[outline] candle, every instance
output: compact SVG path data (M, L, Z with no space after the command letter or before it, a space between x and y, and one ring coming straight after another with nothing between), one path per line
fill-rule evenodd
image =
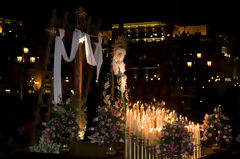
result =
M200 128L198 123L197 126L197 145L200 145L201 144L200 139Z
M153 142L152 144L152 140L153 128L151 126L151 125L150 123L149 136L149 146L152 146Z

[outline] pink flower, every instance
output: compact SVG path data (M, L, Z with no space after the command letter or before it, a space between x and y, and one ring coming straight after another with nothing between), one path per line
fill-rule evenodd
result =
M162 101L161 104L162 105L164 106L166 104L165 101Z
M214 127L211 123L210 127L213 128Z
M217 140L215 141L219 141L219 137L214 138Z
M214 108L214 112L217 112L217 108Z
M98 118L96 116L94 119L93 117L93 122L97 122L98 120Z
M119 141L119 142L124 143L124 141L121 137Z
M73 124L73 121L71 120L67 123L72 124Z
M119 127L120 123L119 120L118 122L117 120L116 125L118 125Z
M210 133L209 132L208 137L211 137L212 135L212 133Z
M154 102L156 102L156 98L154 96L153 101Z
M215 114L215 118L218 118L218 114Z
M104 121L100 121L100 124L103 125L104 125Z
M71 100L69 97L66 101L66 104L70 104Z
M204 117L204 119L207 119L208 118L208 114L206 113Z
M221 134L223 132L219 130L218 133L219 134Z
M115 133L111 135L115 138L117 137L117 134Z
M90 131L94 131L94 127L90 127Z
M225 135L222 137L225 139L228 137Z

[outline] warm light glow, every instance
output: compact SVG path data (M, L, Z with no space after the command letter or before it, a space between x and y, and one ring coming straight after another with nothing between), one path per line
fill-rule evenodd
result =
M23 51L25 54L29 53L29 50L26 46L25 48L24 46Z
M231 78L227 77L224 79L226 82L231 82Z
M212 65L212 61L207 61L207 66L211 67L210 66Z
M23 58L22 56L17 56L17 62L22 62Z
M5 89L6 94L7 93L10 93L11 90L9 89Z
M51 92L51 90L47 89L45 90L45 94L50 94Z
M202 54L201 53L197 53L197 58L201 59L200 58L202 57Z
M37 58L34 57L30 57L30 61L31 63L35 63L35 59Z
M187 64L188 67L192 67L192 62L190 61L188 61Z
M2 26L0 26L0 34L2 34Z

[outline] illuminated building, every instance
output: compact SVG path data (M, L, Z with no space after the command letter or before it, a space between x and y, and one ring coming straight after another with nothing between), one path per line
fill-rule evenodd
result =
M39 53L36 47L37 45L32 42L30 43L27 38L27 31L23 29L25 28L23 21L16 20L3 18L0 18L0 32L1 48L1 52L3 52L2 57L0 60L0 94L5 93L4 89L5 90L12 90L7 92L12 95L14 94L22 99L23 94L32 93L36 92L40 88L41 84L41 69L38 65L40 60ZM34 80L31 79L34 78Z
M223 97L216 102L216 96L224 96L226 88L239 87L239 55L236 54L240 51L236 45L231 45L223 31L219 31L218 26L200 25L177 25L169 23L157 22L144 22L142 23L126 23L122 24L123 32L130 40L126 61L128 82L133 100L143 100L150 101L154 97L164 100L165 98L172 107L178 106L179 109L188 111L196 108L203 111L203 106L208 104L212 105L226 102ZM120 24L112 24L113 36L117 36L118 32L121 27Z

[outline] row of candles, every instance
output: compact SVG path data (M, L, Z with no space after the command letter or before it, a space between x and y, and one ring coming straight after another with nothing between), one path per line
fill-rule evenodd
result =
M142 142L149 147L153 147L157 144L155 138L159 136L163 127L165 122L171 123L175 121L181 121L187 123L186 127L190 133L191 131L193 134L192 138L194 139L193 143L195 148L197 145L198 147L201 145L200 140L200 131L199 124L195 124L187 119L187 117L182 117L181 115L177 116L177 114L175 110L171 111L167 110L164 108L155 108L154 106L150 107L149 105L145 111L143 104L141 104L141 107L139 101L132 106L132 108L127 107L126 109L125 132L126 136L131 137L133 137ZM125 144L126 149L127 153L125 157L126 158L132 158L130 157L129 156L129 148L133 148L133 146L128 145L132 142L126 141ZM201 152L196 152L195 156L199 157ZM139 144L139 141L138 143L135 144ZM199 147L198 150L199 151Z

